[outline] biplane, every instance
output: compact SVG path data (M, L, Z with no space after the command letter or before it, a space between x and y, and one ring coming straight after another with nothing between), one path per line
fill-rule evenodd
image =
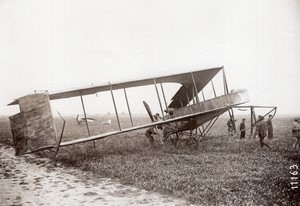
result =
M188 134L190 138L191 142L197 142L206 135L220 115L228 111L229 115L233 117L233 108L249 101L247 90L236 90L229 92L225 72L223 67L218 67L195 71L130 81L95 85L56 92L37 93L18 98L8 105L19 105L20 113L10 116L10 121L13 138L17 155L48 149L56 149L57 153L59 148L80 143L102 139L110 136L146 128L161 126L163 127L163 141L174 134L177 140L184 134ZM87 132L87 136L77 139L69 141L62 141L63 133L63 129L59 137L56 131L50 104L51 100L63 99L73 97L80 97L82 105ZM106 91L110 92L118 125L117 130L94 135L90 134L83 96L100 93ZM140 103L145 105L145 111L149 116L149 123L141 125L133 125L131 110L126 91L127 88L139 87L152 84L156 92L162 118L158 121L155 121L150 107L146 101ZM123 90L131 122L131 126L126 128L122 128L120 122L114 95L115 90ZM164 87L168 83L176 83L181 86L168 103L165 96ZM218 96L215 91L213 79L221 70L223 74L223 79L224 93ZM199 93L210 84L214 92L214 97L210 99L206 99L202 91L202 101L200 101Z

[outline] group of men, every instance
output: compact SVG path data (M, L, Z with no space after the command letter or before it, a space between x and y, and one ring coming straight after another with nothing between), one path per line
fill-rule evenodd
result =
M259 135L261 147L265 146L270 147L269 145L264 142L265 137L268 137L268 139L272 139L273 137L273 132L272 115L269 115L269 119L266 121L264 121L264 116L259 115L258 118L258 120L256 124L256 130L255 137L257 133ZM240 139L244 139L246 134L246 124L245 126L246 119L244 118L243 117L242 121L239 126L240 134ZM227 123L228 128L228 132L230 136L233 136L234 134L235 129L234 126L234 122L236 122L236 120L232 118L230 118Z
M261 147L265 146L271 148L269 147L271 146L264 142L264 140L267 136L268 139L273 139L273 125L272 120L273 116L269 114L269 118L265 121L263 116L259 115L258 120L255 125L254 130L254 139L257 135L260 139L260 143ZM164 134L162 135L163 131L163 130L162 126L158 126L156 127L152 127L147 129L145 135L149 141L150 143L150 147L153 147L154 141L153 135L161 133L160 136L165 136ZM297 138L297 140L293 147L293 149L299 148L300 146L300 117L294 119L293 126L292 130L293 134L292 136ZM227 123L228 128L228 132L230 136L233 136L235 131L235 123L237 120L230 118ZM244 139L246 135L246 119L244 118L243 117L242 121L239 126L240 135L240 139ZM155 122L161 120L160 114L156 113L158 114L153 115L154 119ZM163 141L163 139L160 140Z
M268 139L273 139L273 132L272 115L269 115L269 119L266 121L264 121L264 117L260 115L259 114L258 119L258 120L256 124L254 135L254 137L259 136L260 140L261 147L265 146L270 147L267 143L264 142L265 137L268 137ZM296 142L293 146L293 149L296 149L300 147L300 117L298 117L294 119L292 131L293 135L292 136L297 138ZM240 139L244 139L246 134L246 128L245 124L246 120L244 117L241 122L239 127L240 133ZM236 120L232 119L229 119L227 123L229 135L233 137L234 129L234 123Z

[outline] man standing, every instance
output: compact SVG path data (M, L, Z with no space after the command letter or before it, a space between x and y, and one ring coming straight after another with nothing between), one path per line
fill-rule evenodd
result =
M145 135L148 140L149 140L150 146L152 149L154 145L154 139L153 135L158 135L156 134L162 135L159 133L162 133L163 127L160 125L152 127L151 127L146 130ZM160 121L161 119L160 115L157 113L154 115L153 116L154 122Z
M259 120L257 124L258 126L258 133L260 140L261 147L265 146L264 145L270 148L270 146L264 142L264 139L267 135L267 125L265 121L264 122L264 117L260 115L258 116Z
M294 146L293 147L294 150L300 147L300 118L295 118L293 124L292 133L293 131L293 137L296 137L297 139L297 140Z
M244 118L243 118L241 123L240 124L240 128L239 126L240 132L240 139L246 138L245 137L246 132L245 129L245 123L246 119Z
M270 115L269 114L269 119L267 120L268 132L268 139L273 139L273 132L272 117L274 116Z
M228 132L229 136L233 136L234 134L234 122L237 121L232 118L230 118L227 123L228 128Z

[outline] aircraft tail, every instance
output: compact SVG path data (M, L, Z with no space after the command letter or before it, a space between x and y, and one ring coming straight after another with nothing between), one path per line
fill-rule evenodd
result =
M57 144L57 137L56 130L52 114L48 94L33 94L22 97L18 100L20 109L20 113L14 115L9 117L11 129L13 137L13 142L15 147L16 155L20 155L37 150L40 148L51 146L55 147Z

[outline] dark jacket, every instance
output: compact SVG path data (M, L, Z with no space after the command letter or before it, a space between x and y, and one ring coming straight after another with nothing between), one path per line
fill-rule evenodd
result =
M245 130L245 122L241 122L240 125L239 129L241 130L239 131Z
M259 137L263 137L262 138L266 137L267 133L267 126L266 122L262 120L262 121L259 122L258 129L258 133Z

